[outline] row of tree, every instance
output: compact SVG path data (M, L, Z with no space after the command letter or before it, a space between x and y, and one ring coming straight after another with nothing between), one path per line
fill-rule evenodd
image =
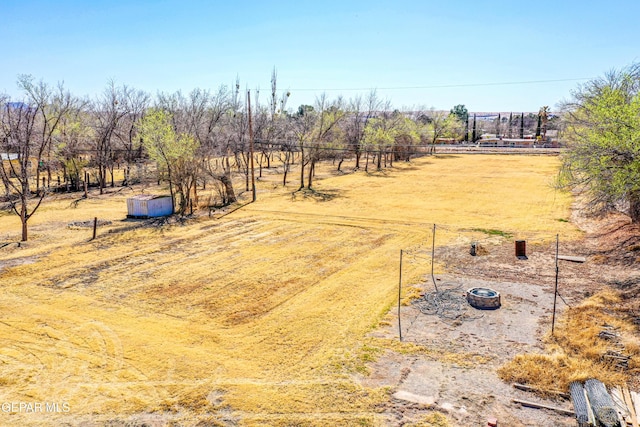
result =
M87 170L91 171L101 194L108 185L114 186L114 171L118 164L124 168L123 185L130 185L136 177L132 170L149 159L157 161L159 173L167 179L179 213L183 213L196 195L197 184L213 184L218 188L223 204L236 201L232 177L238 174L244 177L245 190L249 189L250 162L256 160L260 173L277 161L282 168L284 185L294 161L300 164L300 189L312 187L317 162L326 159L336 161L339 170L345 158L355 158L356 168L385 167L398 160L405 160L433 145L441 138L462 139L465 126L454 114L428 109L406 113L391 110L389 102L379 98L375 92L349 99L318 96L315 105L302 105L296 110L287 110L288 91L278 92L275 69L267 102L261 104L259 91L253 92L254 110L249 114L250 93L241 90L238 80L232 87L222 86L216 91L197 89L186 95L181 92L157 94L155 98L143 91L109 82L103 93L92 99L74 96L61 84L53 86L25 75L19 77L18 85L25 97L16 101L0 94L0 151L3 157L0 173L6 199L23 224L23 240L27 240L27 222L37 209L56 175L61 174L66 187L80 189ZM250 142L255 140L255 156L251 157Z
M312 188L316 164L321 160L333 160L339 170L345 158L355 159L355 168L382 168L415 155L433 152L438 141L443 139L476 141L484 130L462 104L447 112L426 109L408 112L394 110L374 92L348 99L319 96L314 105L302 105L296 110L287 110L288 91L278 92L276 74L274 70L267 102L261 104L259 91L253 93L254 105L250 115L250 93L241 90L238 80L232 87L221 86L217 91L197 89L189 93L159 93L155 98L146 92L110 82L102 94L93 99L74 96L62 84L51 86L30 76L20 76L17 83L25 96L18 101L0 94L0 152L2 159L0 174L7 202L22 221L22 239L27 240L27 222L38 208L52 181L52 174L61 173L66 184L77 188L90 167L101 193L109 184L113 187L116 164L124 168L123 185L129 185L136 178L132 171L150 158L158 163L158 172L167 179L179 213L183 213L196 195L198 184L216 186L224 204L236 201L233 175L243 176L245 190L249 191L251 162L256 161L260 172L277 162L282 169L284 186L294 163L299 164L299 189ZM579 88L565 107L568 130L565 134L571 145L564 162L563 186L587 189L593 196L593 205L608 209L625 203L630 204L633 220L640 218L638 151L638 109L639 65L611 73ZM496 136L524 136L525 129L535 128L537 136L544 137L549 119L547 106L536 115L499 117L494 122Z

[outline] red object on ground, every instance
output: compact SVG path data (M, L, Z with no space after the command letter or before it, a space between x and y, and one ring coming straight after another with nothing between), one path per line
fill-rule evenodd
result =
M489 418L487 421L487 427L497 427L497 419L495 418Z

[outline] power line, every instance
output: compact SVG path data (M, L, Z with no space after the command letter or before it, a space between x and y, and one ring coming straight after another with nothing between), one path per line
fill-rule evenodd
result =
M594 77L586 77L584 78L552 79L546 80L532 80L524 81L502 82L476 83L449 84L437 85L415 86L380 87L341 88L306 88L290 89L290 91L356 91L379 90L405 90L428 89L448 88L471 87L496 86L516 85L535 84L578 81L590 80Z

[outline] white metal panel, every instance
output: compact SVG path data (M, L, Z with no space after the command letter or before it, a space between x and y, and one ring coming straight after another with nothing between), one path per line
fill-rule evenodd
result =
M144 217L148 216L148 200L156 196L150 195L138 195L132 197L127 200L128 215L136 217Z
M171 197L157 197L148 201L147 215L150 217L155 217L171 215L173 212L173 205Z

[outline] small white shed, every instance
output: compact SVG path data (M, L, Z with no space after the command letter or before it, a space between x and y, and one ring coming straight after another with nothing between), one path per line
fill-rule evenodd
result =
M140 194L127 199L127 203L128 213L127 217L132 218L144 218L157 217L171 215L173 212L173 204L171 196L161 196L146 194Z

